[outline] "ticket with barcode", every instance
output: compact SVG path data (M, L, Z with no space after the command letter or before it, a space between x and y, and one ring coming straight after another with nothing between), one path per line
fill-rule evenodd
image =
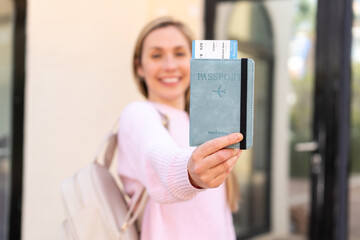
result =
M193 40L192 45L192 58L201 59L237 59L237 51L238 45L236 40Z

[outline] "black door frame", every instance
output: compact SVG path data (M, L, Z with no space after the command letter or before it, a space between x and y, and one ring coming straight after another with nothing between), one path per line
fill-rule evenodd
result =
M11 136L11 140L10 149L11 153L10 158L11 162L10 185L10 207L9 224L8 239L13 240L21 240L22 208L23 178L23 155L24 121L24 108L25 86L25 63L26 41L26 28L27 6L27 0L14 0L14 18L13 41L14 41L12 55L13 53L12 88L12 97Z
M343 240L348 239L348 187L350 148L350 131L351 59L352 0L318 0L316 42L314 113L313 132L314 139L318 144L318 149L314 152L311 165L311 209L309 225L309 239L314 240L330 239Z

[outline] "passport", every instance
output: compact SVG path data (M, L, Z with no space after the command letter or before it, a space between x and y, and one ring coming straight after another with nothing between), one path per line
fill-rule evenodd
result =
M242 58L240 59L190 59L190 146L198 146L214 138L237 132L242 133L244 138L241 142L228 146L228 148L250 149L253 144L253 125L254 91L254 70L255 64L252 59Z

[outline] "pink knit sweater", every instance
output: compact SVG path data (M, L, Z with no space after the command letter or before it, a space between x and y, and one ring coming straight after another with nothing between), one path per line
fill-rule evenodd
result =
M187 170L188 161L194 148L189 147L189 121L187 113L169 106L150 102L136 102L127 106L121 116L119 126L119 163L118 171L124 183L126 192L131 195L144 185L150 197L144 212L141 240L152 240L230 240L235 239L235 235L232 220L232 216L226 202L226 194L224 184L215 189L201 190L194 188L189 182ZM158 110L165 114L169 117L169 131L163 126Z

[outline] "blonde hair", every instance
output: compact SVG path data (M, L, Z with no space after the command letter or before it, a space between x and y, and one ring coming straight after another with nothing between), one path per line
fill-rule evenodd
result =
M189 28L183 23L172 18L167 16L154 19L145 26L140 33L137 39L134 51L133 57L132 68L135 80L136 83L142 95L147 98L148 96L148 90L145 82L143 78L138 74L137 70L141 63L143 45L146 38L152 31L162 28L170 26L176 27L184 36L188 42L190 51L192 46L193 34ZM236 175L232 171L226 180L226 187L227 201L228 205L232 212L236 212L238 209L238 204L240 196L239 193L239 188ZM190 88L188 88L185 93L185 111L189 112L190 92Z
M232 171L228 176L226 180L226 191L227 203L231 211L235 213L236 212L239 210L239 203L241 199L240 191L240 187L238 183L237 177L234 171Z

